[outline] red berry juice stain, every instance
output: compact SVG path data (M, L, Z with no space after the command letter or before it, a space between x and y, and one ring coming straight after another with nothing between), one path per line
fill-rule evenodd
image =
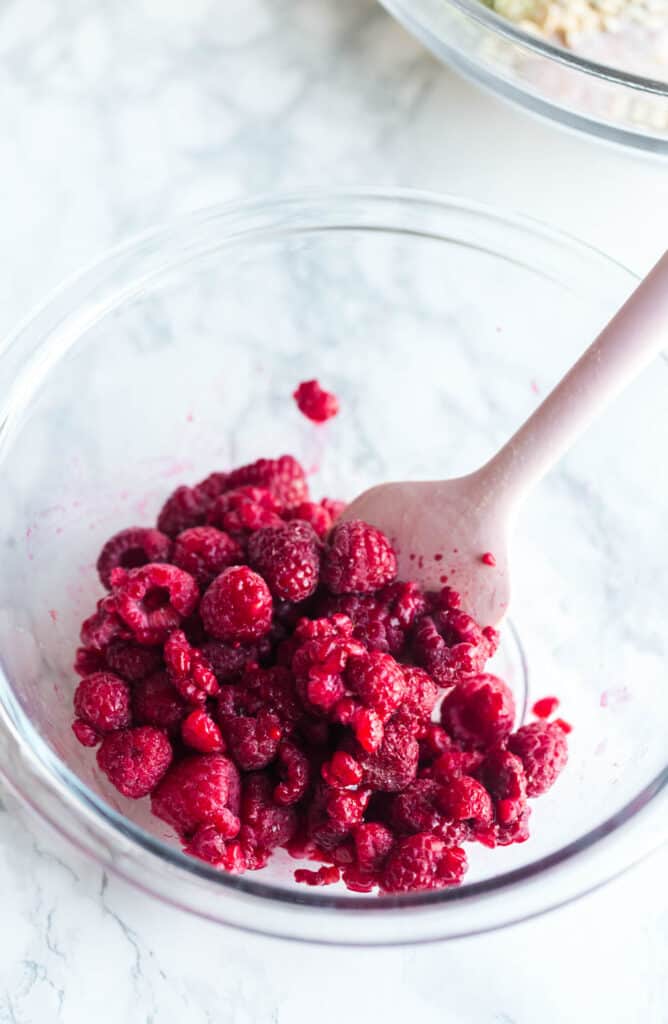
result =
M530 386L533 393L537 395L540 395L540 389L535 379L531 379Z
M434 560L438 562L442 561L443 557L443 553L436 553L434 556Z
M559 701L557 697L548 696L535 702L532 708L533 714L542 719L547 719L556 711L559 705Z
M186 420L188 423L192 423L194 421L194 417L192 412L188 412L186 416Z
M562 718L558 718L554 720L554 724L558 725L564 733L569 734L572 730L573 726Z
M54 623L57 622L57 610L53 609L49 609L49 615Z
M415 553L410 553L409 556L409 560L413 561L417 558L416 557Z
M441 575L439 579L441 583L445 584L447 582L448 578L448 576L444 574L442 575Z
M481 557L481 561L486 565L493 567L497 566L496 565L496 560L494 555L490 552L485 552Z

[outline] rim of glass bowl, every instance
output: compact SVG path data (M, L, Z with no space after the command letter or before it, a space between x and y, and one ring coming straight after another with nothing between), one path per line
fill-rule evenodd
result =
M365 945L418 943L475 934L521 921L562 905L609 881L660 846L668 794L668 766L615 815L557 851L526 866L461 888L393 897L330 895L325 892L282 890L253 877L226 875L180 852L125 818L89 789L43 741L14 697L0 660L0 715L8 744L0 771L25 804L74 844L136 886L176 906L212 920L251 931L312 942ZM11 438L12 424L52 365L94 322L139 292L151 279L210 251L295 234L350 230L412 235L489 252L497 258L515 261L533 272L577 286L577 260L603 267L631 288L637 276L595 248L529 218L504 214L477 202L415 190L366 188L353 190L311 190L223 204L187 215L118 247L59 287L0 347L0 381L4 371L15 375L11 385L0 389L0 456ZM490 244L475 226L482 223L504 236L532 236L531 265ZM541 245L541 260L536 259L535 246Z
M482 0L441 0L444 4L449 3L467 16L513 42L550 59L602 80L661 96L668 96L668 82L639 75L599 62L591 60L525 31L484 4ZM392 12L401 13L401 17L411 24L416 26L420 24L412 3L404 0L380 0Z

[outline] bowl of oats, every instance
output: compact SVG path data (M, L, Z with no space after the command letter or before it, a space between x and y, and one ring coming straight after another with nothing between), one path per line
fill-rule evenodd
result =
M528 110L595 137L653 154L668 154L668 0L381 0L385 7L439 57L472 80Z

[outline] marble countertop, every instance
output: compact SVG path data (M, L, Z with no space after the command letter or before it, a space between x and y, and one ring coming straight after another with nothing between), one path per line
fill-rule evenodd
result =
M256 192L320 184L398 184L462 193L532 215L579 235L641 272L659 255L668 237L668 175L664 164L613 151L530 118L477 91L434 61L371 0L136 0L131 5L95 0L4 0L0 4L0 226L4 258L0 286L0 336L64 277L125 236L183 210ZM34 829L5 794L0 805L0 868L3 881L0 939L0 1023L25 1024L116 1022L127 1024L290 1022L380 1019L396 1024L410 1016L428 1024L559 1024L563 1021L668 1022L666 854L660 853L613 884L558 912L503 932L433 947L351 951L291 945L226 931L161 907Z

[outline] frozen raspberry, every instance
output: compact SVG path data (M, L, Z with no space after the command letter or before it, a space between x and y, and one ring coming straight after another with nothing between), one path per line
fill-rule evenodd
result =
M172 545L170 538L158 530L139 527L133 527L121 531L110 538L103 547L97 562L97 569L101 582L106 588L110 590L112 570L119 567L127 569L136 568L152 562L169 562Z
M206 588L226 567L243 562L243 552L240 546L230 535L211 526L201 526L188 529L179 534L174 545L172 562L191 575L200 587Z
M72 730L80 744L86 747L94 747L101 741L102 737L95 729L85 722L77 719L72 723Z
M269 712L261 711L256 717L228 715L219 716L220 726L230 755L239 768L245 771L254 771L265 767L275 758L282 733L280 722L277 716Z
M481 673L486 662L494 653L498 644L498 633L489 626L482 630L473 619L459 608L460 596L450 588L444 587L441 593L430 595L431 614L423 616L416 625L413 641L414 656L440 686L446 687L456 681L460 676Z
M201 602L200 611L205 628L215 638L229 641L250 642L261 637L270 630L272 615L272 599L269 589L261 577L245 566L230 567L217 577L205 593Z
M248 562L266 581L274 598L280 601L301 602L314 592L318 584L320 564L319 542L316 534L308 524L298 521L276 527L264 528L253 534L248 543Z
M323 886L337 883L340 879L341 873L338 867L330 865L324 865L315 871L307 869L296 869L294 872L294 878L296 882L306 884L310 886Z
M309 524L320 539L324 539L331 528L332 524L332 519L328 510L320 503L308 501L309 502L303 502L286 512L284 516L287 520L292 521L298 520Z
M487 755L478 773L481 780L494 800L497 819L501 825L508 825L520 819L526 807L527 783L523 764L520 758L511 752L498 747Z
M428 606L426 598L419 586L412 582L396 582L382 589L378 596L388 609L391 616L405 632L409 631L417 621L426 611Z
M350 658L346 668L345 677L348 687L361 702L375 711L384 724L402 702L406 691L406 679L401 667L390 655L375 651L360 656Z
M400 840L389 856L381 873L380 884L382 891L389 893L432 890L460 883L466 870L467 864L464 851L458 847L447 847L443 840L428 833L419 833Z
M508 748L521 759L526 776L528 796L535 797L547 792L555 782L568 760L567 738L564 732L557 722L549 723L539 721L523 726L508 739Z
M103 671L109 666L104 653L84 647L79 647L76 652L73 669L79 676L84 677L98 671Z
M196 857L216 867L227 870L228 850L228 845L223 837L214 826L208 825L199 828L188 842L184 844L184 852Z
M405 634L396 621L392 620L389 610L378 598L375 594L345 594L334 596L327 595L318 605L318 613L325 616L337 613L345 614L352 620L354 627L354 635L370 651L398 654L403 646L405 639Z
M354 520L335 526L331 533L328 546L324 551L321 573L323 583L334 594L361 592L369 592L394 581L397 571L396 556L387 538L377 529L359 520Z
M335 710L338 721L342 724L351 724L356 740L366 753L372 753L378 750L383 742L384 734L384 726L382 718L376 710L371 708L355 708L350 715L348 708L344 711L343 706L354 702L344 700L339 702Z
M279 515L281 506L269 490L259 487L245 486L223 493L213 504L207 517L209 523L243 539L253 532L266 527L283 525Z
M85 722L99 733L106 733L127 728L131 722L130 701L130 691L126 682L109 672L97 672L82 679L77 688L74 697L74 708L77 718Z
M324 498L320 503L323 509L328 512L331 518L332 524L336 523L345 509L346 503L342 501L334 499Z
M370 795L369 790L361 790L354 792L332 789L324 784L316 785L307 813L307 829L309 838L325 851L333 850L349 835L354 827L361 823Z
M485 749L505 740L512 730L515 714L515 706L511 689L501 680L492 674L480 674L462 680L444 700L441 709L441 720L444 727L455 740L469 747Z
M420 765L430 765L438 758L452 747L452 741L443 728L433 722L429 722L421 732L419 736L420 760Z
M235 711L251 715L258 715L261 711L273 713L278 719L284 732L290 732L303 714L297 698L294 678L289 670L279 665L268 669L254 668L247 670L234 690Z
M181 723L188 713L188 707L175 689L165 671L161 671L136 682L133 687L132 700L133 718L139 724L150 725L167 731L172 736L179 731Z
M304 470L300 464L291 455L284 455L277 459L260 459L249 465L242 466L228 475L226 486L230 489L249 485L269 490L278 503L285 508L289 509L309 499L308 487Z
M448 784L441 786L437 796L437 804L442 813L448 818L454 821L471 821L474 825L486 826L490 824L494 815L494 808L489 794L483 785L472 777L465 775L451 780Z
M202 644L201 651L214 673L219 683L228 683L237 680L246 668L253 668L257 666L259 659L259 648L253 645L247 646L239 644L227 644L217 640L209 640Z
M330 760L323 763L321 770L322 777L328 785L334 788L345 788L358 785L362 780L362 769L356 760L348 753L339 750L334 752Z
M381 824L372 822L361 824L354 829L353 838L356 857L359 867L371 871L377 871L383 864L394 845L395 840L391 831Z
M323 423L336 415L339 410L338 400L334 394L323 389L317 380L309 380L300 383L293 395L299 409L307 418L317 423Z
M130 682L134 682L158 671L163 665L162 653L160 649L142 646L132 641L114 640L106 647L105 656L107 665L114 672Z
M175 829L181 837L189 838L202 826L213 825L225 839L234 838L239 832L240 785L239 774L233 762L221 754L196 755L188 757L173 766L152 794L151 805L153 813Z
M119 615L130 629L136 641L147 646L153 646L164 642L172 631L195 610L199 596L197 585L191 576L175 566L158 563L153 563L128 571L120 568L112 571L113 595Z
M441 806L441 799L444 787L433 779L417 779L404 790L393 797L390 809L389 822L394 830L401 835L429 832L444 840L449 845L457 845L470 839L470 827L460 822L455 822L444 813Z
M172 538L186 530L204 523L208 511L212 503L212 498L203 490L185 486L180 486L172 493L163 506L157 520L158 530Z
M183 699L192 704L203 704L208 697L216 696L221 691L217 679L205 656L188 642L183 631L175 630L169 637L164 646L164 658L170 680Z
M115 598L110 595L98 601L96 611L82 623L80 634L81 644L87 649L100 653L105 652L112 640L119 639L129 639L132 635L130 630L117 613L117 604Z
M463 750L453 745L434 760L429 769L424 773L442 783L448 783L453 779L476 772L483 762L485 756L482 751L472 750Z
M438 686L424 670L410 666L402 666L405 684L402 706L409 714L420 720L429 720L431 716L439 696Z
M363 784L374 790L393 792L402 790L414 780L417 772L419 751L418 744L411 730L400 720L395 717L385 726L382 746L374 753L369 753L354 741L351 751L363 769Z
M225 746L220 729L204 709L198 708L189 713L181 725L181 732L184 743L191 748L202 753L219 753L224 751Z
M342 675L349 657L365 654L362 645L352 639L352 623L343 615L327 619L301 620L295 631L295 638L305 640L296 650L292 659L292 668L295 675L298 694L306 706L317 713L326 714L332 711L336 704L347 695Z
M168 770L172 757L172 748L164 732L149 726L140 727L112 733L105 737L97 753L98 765L112 783L126 798L137 799L147 795L153 790Z
M281 780L275 788L273 793L273 797L276 803L282 806L288 806L296 803L303 798L307 791L310 780L310 767L308 759L305 755L294 743L284 740L279 746L277 754L277 766Z
M292 807L278 806L272 798L273 782L264 772L255 772L245 777L242 784L241 813L242 828L240 834L240 839L244 847L259 848L268 851L288 843L293 837L297 828L297 813Z
M221 472L213 472L195 486L194 490L201 496L204 496L212 502L229 487L229 474Z

